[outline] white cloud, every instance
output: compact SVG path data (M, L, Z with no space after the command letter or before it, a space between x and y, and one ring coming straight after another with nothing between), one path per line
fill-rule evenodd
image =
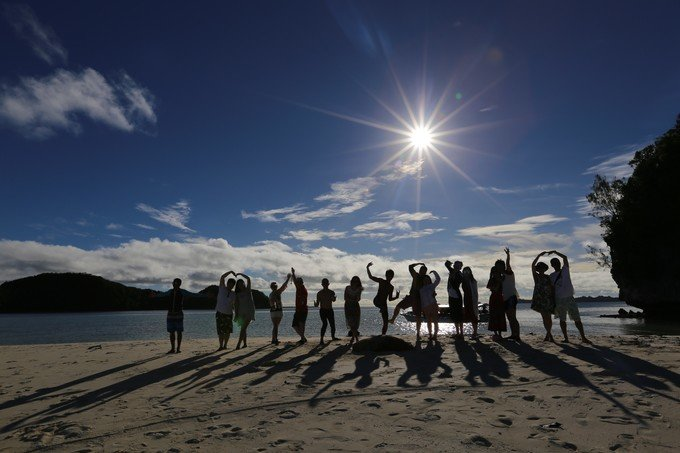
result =
M412 231L402 234L396 235L392 237L387 241L392 242L407 239L412 239L419 238L431 235L439 232L444 231L444 229L438 228L427 228L416 231Z
M632 174L633 170L629 163L633 158L636 151L644 148L647 144L632 144L621 147L623 151L622 153L609 157L598 164L590 167L583 174L596 174L605 177L623 178L628 177Z
M505 194L514 194L530 192L540 192L549 190L558 189L569 186L569 184L561 183L551 183L547 184L541 184L526 186L522 186L507 188L500 188L492 186L486 187L478 186L471 189L472 190L485 192L502 195Z
M65 130L78 134L82 129L82 119L86 118L126 132L131 132L156 123L156 117L153 107L153 97L148 90L138 84L124 72L117 80L108 80L94 69L86 68L81 73L61 69L43 78L23 77L17 85L0 87L0 121L16 128L27 137L40 139L52 136L59 130Z
M136 207L137 210L147 213L153 219L159 222L167 224L187 232L196 232L185 224L188 222L191 210L189 202L182 200L167 207L160 209L155 208L143 203L139 203Z
M123 229L123 225L114 223L109 223L106 227L107 230L119 230Z
M277 222L284 221L292 223L301 223L311 221L317 221L336 217L352 213L360 210L371 204L374 200L375 190L379 187L387 183L418 174L423 164L422 160L411 162L399 163L378 175L354 178L344 181L332 183L330 191L314 198L315 202L325 204L316 208L309 208L302 204L297 204L287 207L249 212L241 211L242 218L253 218L263 222Z
M440 218L429 212L420 212L410 213L393 210L378 214L376 218L385 220L364 223L354 227L354 231L361 233L364 232L380 230L394 230L409 231L413 229L409 222L415 222L433 220L437 220Z
M137 223L136 224L132 224L142 229L149 230L153 230L157 229L153 227L145 224L141 224Z
M35 54L41 59L49 64L66 64L68 55L65 48L63 47L54 31L40 22L32 9L28 5L10 4L5 4L3 8L4 15L18 36L27 42Z
M325 239L331 239L333 240L342 239L347 237L347 233L342 231L336 231L332 230L328 231L316 230L318 229L310 230L300 229L302 230L293 230L281 236L281 239L294 239L299 241L308 242L319 241Z
M396 271L395 285L405 291L410 286L407 265L422 258L397 260L373 254L352 254L336 248L321 247L298 251L279 241L268 241L240 247L233 246L223 239L194 238L182 241L162 240L155 238L147 241L130 240L117 246L87 250L72 246L51 245L33 241L18 241L0 240L0 280L9 280L45 272L86 272L124 283L140 286L156 285L168 286L173 278L178 276L187 282L185 287L196 290L217 282L221 273L229 269L245 272L255 279L259 289L265 290L268 282L282 279L291 266L303 277L311 291L316 290L322 277L330 278L333 289L343 288L353 275L359 275L366 286L365 298L371 298L376 286L366 280L365 264L373 260L377 273L392 268ZM598 269L594 264L570 257L573 281L579 294L616 294L616 289L608 272ZM489 269L495 260L503 256L500 249L492 251L483 251L455 256L473 269L480 285L480 299L485 299L488 295L484 288ZM513 266L517 274L517 284L521 295L530 296L533 285L529 264L540 249L512 253ZM428 258L426 264L446 276L443 260L451 258L442 251L440 256ZM287 290L286 296L289 301L293 293Z
M534 216L521 219L511 224L494 225L490 226L474 227L465 228L458 231L461 236L470 236L488 239L493 238L502 238L515 236L519 233L533 233L539 227L547 224L551 224L564 221L569 219L563 217L559 217L550 214Z

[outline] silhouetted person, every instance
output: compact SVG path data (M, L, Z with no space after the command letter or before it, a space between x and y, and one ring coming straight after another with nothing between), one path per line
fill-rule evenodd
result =
M294 284L296 288L295 303L295 311L292 326L300 337L299 343L306 343L305 330L306 321L308 313L308 292L301 277L296 276L294 268L291 268L291 272Z
M520 327L516 315L517 306L519 299L515 282L515 275L510 264L510 250L506 247L504 250L506 254L506 261L498 260L496 264L501 275L502 283L502 292L504 300L504 305L505 311L511 331L511 336L508 338L520 341Z
M396 300L399 296L399 292L398 290L394 296L394 287L391 283L394 276L394 271L390 269L386 271L384 279L372 275L370 269L373 264L371 261L366 267L367 273L370 279L378 284L378 291L373 301L374 305L379 308L383 323L382 328L382 335L386 334L388 326L388 313L387 300L391 301Z
M236 297L235 318L240 327L239 339L237 343L236 349L240 349L241 345L247 348L247 329L250 323L255 320L255 307L251 289L251 281L250 277L242 273L235 274L244 278L245 282L239 279L236 284Z
M554 288L555 298L555 311L560 320L560 326L564 336L564 342L569 342L568 338L566 322L567 314L573 320L579 332L584 343L591 343L586 337L584 331L579 312L578 307L574 298L574 290L570 276L568 259L565 255L553 250L548 254L555 254L562 259L562 263L557 257L550 260L551 265L555 271L549 275Z
M504 306L504 301L502 291L502 277L497 266L493 266L491 270L489 280L486 286L491 292L489 300L489 320L488 329L494 332L494 339L502 339L502 332L507 330L506 320Z
M272 331L272 339L271 343L277 345L279 344L278 335L278 328L282 319L283 313L281 297L282 292L286 289L291 277L291 273L288 273L285 281L279 289L276 282L272 282L270 285L271 292L269 296L270 310L270 314L273 326Z
M219 342L219 346L218 350L222 350L226 349L229 338L233 330L233 308L235 300L235 296L234 288L236 281L234 278L230 278L225 285L225 280L228 275L232 274L236 275L233 271L229 271L220 276L215 312L216 320L216 326Z
M361 312L360 307L361 294L363 289L359 276L353 276L351 280L350 285L346 286L344 293L344 309L347 326L351 334L351 339L350 344L358 340L358 329L360 321Z
M322 324L320 335L320 344L324 344L324 338L327 327L330 323L331 335L331 340L338 340L335 335L336 330L334 313L332 304L336 301L336 296L335 292L329 289L329 281L327 278L323 278L321 283L323 288L318 292L316 297L315 306L319 306L319 313Z
M182 336L184 328L183 323L184 316L183 311L183 304L186 299L202 297L202 295L187 291L180 288L182 282L180 278L175 278L172 283L173 287L171 290L152 297L157 298L169 298L167 317L166 322L171 344L171 350L167 353L181 353L181 348Z
M534 287L531 308L541 314L543 320L543 324L546 330L546 335L543 341L548 341L555 342L551 331L552 327L552 315L555 311L554 291L550 277L545 273L549 268L547 264L543 262L537 262L541 257L549 253L544 251L536 256L531 265L531 269L534 282Z
M393 316L389 322L393 324L400 310L411 307L416 319L416 328L417 332L416 337L416 341L420 341L420 336L421 316L422 310L420 296L420 289L423 285L423 280L427 273L427 267L422 263L414 263L409 266L409 272L412 278L412 282L409 294L396 305ZM415 270L415 266L421 266L417 272Z
M423 278L423 285L420 290L420 295L423 315L426 317L429 341L437 341L437 337L439 329L438 321L439 309L436 299L436 288L441 280L439 274L434 270L430 272L435 278L434 283L428 275ZM434 324L434 337L432 331L432 324Z
M460 287L462 283L462 275L461 271L463 264L461 261L456 261L452 264L448 259L445 263L445 265L449 273L447 284L448 302L450 316L456 331L455 336L462 337L463 335L463 299Z
M476 338L477 336L479 315L478 312L478 286L473 274L471 268L466 266L462 270L463 281L462 285L464 297L464 322L468 322L472 324L473 330L472 338Z

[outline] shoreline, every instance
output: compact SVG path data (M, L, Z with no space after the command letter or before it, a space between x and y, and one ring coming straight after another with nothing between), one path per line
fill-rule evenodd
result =
M227 351L215 351L217 340L192 340L184 343L181 354L166 355L168 341L134 341L48 345L0 346L0 451L31 451L36 449L85 451L214 450L223 449L260 450L411 451L426 445L433 451L558 451L573 450L602 451L621 450L672 451L680 442L680 338L657 336L607 336L591 338L595 345L545 343L538 338L526 338L526 342L458 341L443 337L439 345L421 343L420 349L394 354L353 354L346 340L329 343L296 345L290 336L278 347L261 338L253 338L246 349L235 351L233 338Z

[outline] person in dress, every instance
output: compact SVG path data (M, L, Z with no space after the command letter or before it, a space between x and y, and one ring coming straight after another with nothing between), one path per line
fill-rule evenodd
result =
M453 263L447 259L445 266L449 272L447 284L448 301L450 317L454 324L456 332L454 337L463 337L463 299L460 287L463 281L461 270L464 264L460 261L456 261Z
M429 273L434 275L435 279L433 282L430 276L425 276L423 280L423 285L420 290L420 298L422 306L422 312L426 319L428 332L428 341L437 341L437 337L439 329L438 321L439 309L436 299L436 288L441 280L439 274L434 270ZM434 323L434 336L432 330L432 326Z
M370 279L378 284L378 291L373 301L374 305L379 308L383 324L382 327L382 335L386 334L388 326L388 313L387 300L392 301L398 299L399 295L399 291L396 291L396 296L394 293L394 287L391 283L394 276L394 271L390 269L386 271L384 279L372 275L370 268L374 263L370 262L366 265L367 274Z
M358 340L358 329L360 321L361 312L359 303L361 299L361 295L363 288L359 276L353 276L350 282L350 285L346 286L344 293L344 304L345 316L348 329L350 330L351 338L350 344L351 344Z
M247 347L247 329L250 323L255 320L255 307L251 289L251 282L250 277L242 273L235 274L245 279L245 284L243 280L239 279L236 284L236 305L235 310L237 323L240 327L239 339L237 343L236 349L240 349L242 347Z
M314 305L319 307L319 314L322 324L320 335L320 344L324 344L324 338L328 325L330 325L331 333L331 341L339 340L335 335L336 329L334 313L332 304L336 301L336 295L334 291L329 289L329 281L327 278L323 278L321 284L323 289L318 292Z
M567 315L573 320L581 336L581 340L585 343L591 343L585 336L583 325L580 317L580 313L574 297L574 288L570 276L568 257L554 250L548 253L559 256L551 259L550 263L555 271L549 275L554 288L555 300L555 311L560 320L560 326L564 336L564 342L569 342L566 323Z
M552 327L552 315L555 310L555 305L552 282L549 276L545 273L549 268L546 263L537 261L549 252L544 251L536 256L531 265L531 269L534 282L534 287L532 299L531 308L541 314L544 326L546 330L546 334L544 341L555 342L551 331Z
M291 267L292 278L296 289L295 302L295 311L292 324L293 328L300 337L299 343L303 344L307 342L305 335L305 329L308 312L308 292L301 277L297 277L295 273L295 269Z
M216 326L219 342L218 350L222 350L226 349L228 341L233 330L233 309L235 298L234 286L236 282L235 278L231 278L225 282L226 277L231 274L236 275L233 271L228 271L221 276L219 282L216 306L215 310Z
M494 332L493 339L502 339L502 332L505 332L507 329L502 290L502 276L497 266L493 266L491 270L489 280L486 287L491 291L489 302L489 322L488 329Z
M506 256L506 261L499 260L496 262L502 281L502 292L504 299L504 303L505 313L507 317L511 332L509 339L520 341L520 326L516 315L517 305L519 301L519 296L516 289L515 276L510 263L510 251L507 247L504 249Z
M273 326L272 331L272 339L271 343L275 345L279 345L278 334L278 329L282 319L283 313L281 295L285 290L291 278L291 274L288 273L285 281L279 289L277 282L272 282L270 285L271 292L269 296L270 310L270 314Z
M462 270L462 284L464 304L464 311L463 318L464 322L471 323L473 328L472 338L477 338L478 324L479 317L478 308L478 286L473 274L471 268L466 266Z

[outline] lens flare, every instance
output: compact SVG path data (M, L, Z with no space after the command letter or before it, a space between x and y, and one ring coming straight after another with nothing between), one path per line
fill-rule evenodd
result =
M432 143L432 132L427 128L423 126L418 126L410 131L410 137L409 135L410 142L414 149L421 151L428 149Z

